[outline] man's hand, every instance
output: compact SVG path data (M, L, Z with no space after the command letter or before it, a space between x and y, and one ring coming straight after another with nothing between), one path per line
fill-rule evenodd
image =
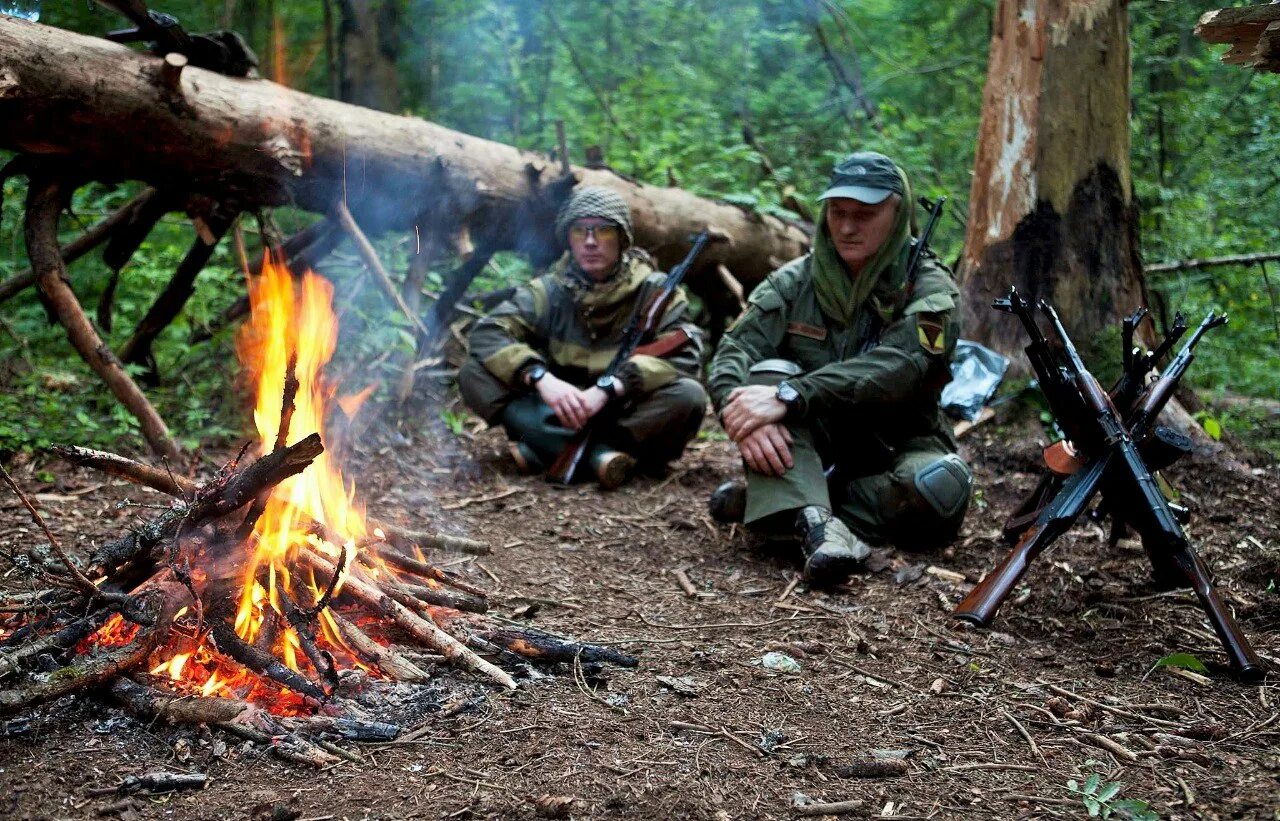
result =
M721 421L726 432L733 441L742 443L744 438L763 426L779 422L784 418L788 407L776 397L776 389L768 386L745 386L734 390L721 415Z
M575 430L580 429L595 411L589 409L587 393L549 373L536 383L536 390L543 401L552 408L561 424L568 428Z
M610 397L607 393L598 387L593 386L582 392L586 408L586 415L588 418L593 417L603 409L608 404Z
M757 428L738 442L739 450L750 469L763 474L780 477L794 465L791 453L792 436L785 426L775 423L770 423Z

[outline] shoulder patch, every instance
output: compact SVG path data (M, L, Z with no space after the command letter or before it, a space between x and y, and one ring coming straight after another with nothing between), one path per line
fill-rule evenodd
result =
M749 304L763 311L771 311L783 309L785 303L780 294L766 283L763 287L757 287L752 293L748 300Z
M935 313L917 313L917 319L918 339L921 346L928 354L939 355L944 353L947 345L945 323L942 317Z

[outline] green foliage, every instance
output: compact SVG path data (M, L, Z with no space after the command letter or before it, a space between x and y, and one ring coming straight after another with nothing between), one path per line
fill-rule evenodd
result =
M610 167L653 185L677 184L764 213L783 214L788 191L812 206L834 159L858 147L884 151L903 161L919 194L952 199L932 244L946 261L961 251L994 2L979 0L942 4L911 0L649 0L639 3L527 0L373 0L395 20L379 44L395 63L403 110L466 132L543 152L554 150L556 120L564 120L572 160L582 163L588 146L599 146ZM1280 117L1275 108L1280 76L1226 66L1190 32L1202 8L1154 0L1129 3L1133 46L1132 183L1140 214L1143 257L1152 261L1280 249ZM136 425L113 403L29 293L0 308L0 448L34 447L53 438L110 446L137 439ZM1232 314L1231 325L1207 335L1186 382L1209 394L1280 394L1280 265L1153 276L1148 284L1163 322L1182 309L1194 321L1216 305ZM188 331L211 320L243 290L224 242L184 314L155 345L162 384L148 391L177 434L194 442L241 432L248 417L229 380L235 369L230 335L188 348ZM261 57L263 74L315 94L331 95L335 76L325 45L325 5L311 0L217 3L200 0L153 0L195 32L226 26L241 32ZM340 295L343 326L333 372L346 392L399 373L412 331L351 258L339 256L323 265ZM190 243L190 225L171 216L124 271L109 343L117 351ZM96 35L123 26L122 17L92 2L46 3L42 22ZM0 278L26 266L18 215L23 183L10 181L0 224ZM91 186L76 194L76 211L86 223L124 202L134 188ZM524 281L531 272L522 258L504 253L477 279L473 294ZM72 267L72 283L90 308L107 283L96 252ZM1242 434L1268 424L1262 439L1280 449L1274 417L1224 410L1214 421ZM822 51L819 31L846 72L857 72L875 113L873 122ZM391 270L403 270L408 243L389 241L382 248ZM447 260L427 277L426 290L439 293ZM1114 338L1091 363L1118 361ZM747 123L775 173L742 134ZM280 215L287 231L302 220Z
M1080 797L1090 818L1111 818L1113 815L1138 821L1158 821L1159 815L1151 809L1147 802L1136 799L1117 799L1124 785L1120 782L1104 782L1101 775L1095 772L1089 775L1083 784L1074 779L1067 781L1067 789Z
M1188 653L1179 652L1164 656L1156 662L1153 668L1170 667L1183 669L1198 673L1204 674L1208 672L1206 666L1196 657Z

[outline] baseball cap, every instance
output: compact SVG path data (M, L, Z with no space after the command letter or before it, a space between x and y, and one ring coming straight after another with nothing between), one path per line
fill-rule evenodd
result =
M904 194L901 176L894 162L883 154L868 151L854 153L841 160L834 168L827 189L820 195L819 200L835 198L849 198L872 205L881 203L892 194Z

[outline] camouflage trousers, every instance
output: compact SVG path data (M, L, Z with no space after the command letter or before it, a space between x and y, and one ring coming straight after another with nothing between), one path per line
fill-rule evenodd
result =
M881 445L869 450L867 432L848 420L821 420L785 423L792 436L793 467L777 478L746 469L747 492L744 522L753 529L769 535L791 535L797 509L814 504L831 510L857 534L872 543L890 541L906 549L932 549L954 540L969 505L972 479L968 466L955 454L953 444L941 435L920 436L891 449ZM752 381L759 385L770 381L767 375L754 373Z
M642 397L626 399L598 433L601 445L630 453L644 467L658 468L680 457L688 443L696 434L705 415L708 399L704 388L694 379L682 377ZM548 468L576 432L559 424L554 412L537 394L508 388L475 360L468 360L460 371L458 379L461 395L468 407L491 424L502 424L509 438L526 446L543 469Z

